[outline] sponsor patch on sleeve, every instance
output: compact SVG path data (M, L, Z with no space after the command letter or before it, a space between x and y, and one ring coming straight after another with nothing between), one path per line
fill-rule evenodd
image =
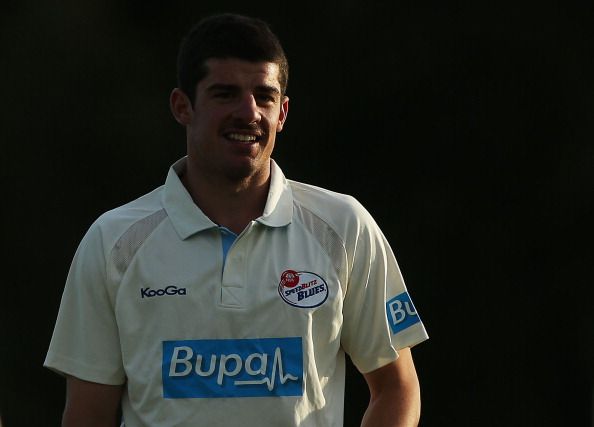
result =
M396 334L406 329L415 324L420 322L420 319L412 302L408 293L409 292L404 292L387 301L386 306L387 319L393 334Z

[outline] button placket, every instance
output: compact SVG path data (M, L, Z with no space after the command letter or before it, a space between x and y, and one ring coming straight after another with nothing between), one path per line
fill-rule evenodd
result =
M229 250L223 271L221 285L221 305L225 307L236 308L244 308L246 299L245 278L247 273L245 268L246 258L244 249L248 233L252 226L251 223L238 237Z

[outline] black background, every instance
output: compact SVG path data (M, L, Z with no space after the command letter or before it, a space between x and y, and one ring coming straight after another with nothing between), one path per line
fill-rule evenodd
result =
M290 114L274 155L288 177L354 195L370 210L390 241L431 339L413 350L424 394L422 426L592 426L594 367L592 257L594 62L591 3L422 2L245 2L222 0L216 2L148 1L11 1L2 2L0 18L0 51L3 249L1 312L0 410L5 426L58 425L64 401L63 379L41 367L52 331L67 270L80 238L97 215L161 185L171 163L184 154L184 131L169 115L168 95L175 82L175 59L179 40L196 20L208 13L231 11L265 18L279 36L290 59ZM368 399L363 379L349 372L345 425L356 426Z

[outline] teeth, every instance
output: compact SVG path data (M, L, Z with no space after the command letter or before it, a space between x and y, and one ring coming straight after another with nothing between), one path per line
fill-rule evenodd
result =
M243 142L251 142L256 140L256 136L236 133L231 133L226 136L230 139L235 140Z

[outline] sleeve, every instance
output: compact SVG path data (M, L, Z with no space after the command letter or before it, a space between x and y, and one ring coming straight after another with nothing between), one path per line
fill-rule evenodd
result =
M122 362L118 330L114 312L113 301L108 291L108 283L106 271L106 259L100 226L93 224L81 242L74 257L67 279L55 327L44 366L59 373L71 375L84 380L105 384L118 385L126 382Z
M429 337L413 304L404 282L394 254L383 234L373 219L365 212L350 254L351 269L343 305L343 319L342 346L358 369L364 374L390 363L398 357L398 350L416 345Z

